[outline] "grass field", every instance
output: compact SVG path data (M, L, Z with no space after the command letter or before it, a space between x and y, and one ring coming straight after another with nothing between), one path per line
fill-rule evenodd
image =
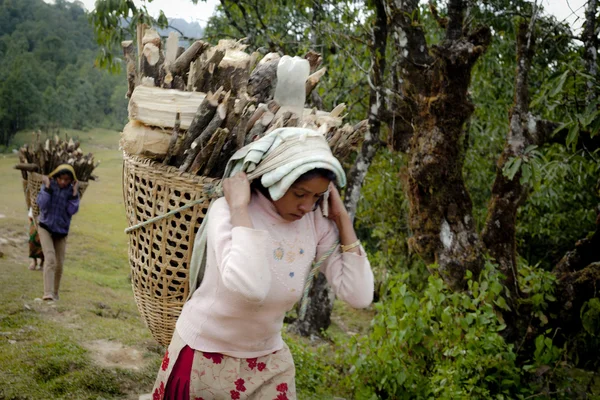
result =
M121 186L122 155L118 149L118 132L105 130L92 130L88 132L68 131L69 136L79 137L84 151L91 151L101 163L95 173L100 179L91 183L82 199L79 213L74 216L68 241L60 301L50 305L35 299L43 296L42 272L28 270L27 245L28 221L20 173L12 167L19 161L14 154L0 154L0 286L0 399L137 399L140 394L150 392L164 349L155 342L137 312L130 285L127 252L128 244L124 229L126 225ZM330 338L345 336L348 331L362 333L368 325L371 315L367 312L356 313L346 308L336 306L333 325L328 332ZM333 346L329 341L315 344L299 338L291 338L302 348L311 351L317 346ZM299 386L299 398L334 398L326 392L337 389L323 388L324 395L305 394ZM29 141L32 134L25 132L18 135L13 142L18 145Z

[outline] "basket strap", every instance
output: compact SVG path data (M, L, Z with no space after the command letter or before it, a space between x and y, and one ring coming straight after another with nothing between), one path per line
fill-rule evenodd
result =
M206 198L194 200L176 209L170 211L162 215L154 217L150 219L129 227L124 230L125 233L129 233L142 227L156 222L199 204L206 202ZM222 192L221 183L213 185L207 185L204 190L208 197L211 201L216 198L223 196Z
M308 295L311 288L314 277L317 273L323 262L328 259L338 246L340 241L336 241L329 250L322 255L317 261L313 262L312 267L308 275L305 283L302 297L300 306L299 317L300 320L304 319L306 312L308 304Z

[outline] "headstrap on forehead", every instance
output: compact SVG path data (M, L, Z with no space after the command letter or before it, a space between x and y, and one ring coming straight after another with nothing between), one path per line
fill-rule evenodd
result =
M77 177L74 169L71 165L67 164L61 164L52 171L49 175L49 177L53 177L57 175L62 172L67 172L71 174L73 178L74 181L77 181Z

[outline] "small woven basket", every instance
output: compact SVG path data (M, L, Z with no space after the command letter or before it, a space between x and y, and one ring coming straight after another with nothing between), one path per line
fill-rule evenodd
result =
M209 206L210 198L206 189L213 186L216 180L210 178L179 172L176 168L124 153L123 176L123 191L126 213L129 227L135 226L152 218L163 215L196 200L201 200L199 204L129 232L129 258L134 296L139 312L156 340L162 345L166 346L170 343L177 319L188 296L189 290L189 266L196 232L200 226Z
M40 189L42 185L42 175L38 173L34 172L28 172L27 187L24 187L26 197L29 196L29 203L26 198L27 206L32 208L33 216L36 221L39 214L39 208L37 203L37 199ZM89 184L88 182L80 181L79 184L79 194L81 200Z

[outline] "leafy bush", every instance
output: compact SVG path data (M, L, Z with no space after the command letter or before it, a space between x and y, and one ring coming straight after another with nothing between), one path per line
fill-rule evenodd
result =
M521 371L516 363L516 354L512 345L505 342L500 333L506 327L494 308L507 306L501 294L503 290L498 274L492 265L488 263L478 281L468 275L468 292L451 292L440 278L431 276L421 296L409 289L404 281L407 273L390 280L388 296L383 303L377 304L378 314L373 322L373 331L368 337L355 340L346 360L350 365L348 383L355 390L354 398L369 399L400 399L513 398L521 392Z

